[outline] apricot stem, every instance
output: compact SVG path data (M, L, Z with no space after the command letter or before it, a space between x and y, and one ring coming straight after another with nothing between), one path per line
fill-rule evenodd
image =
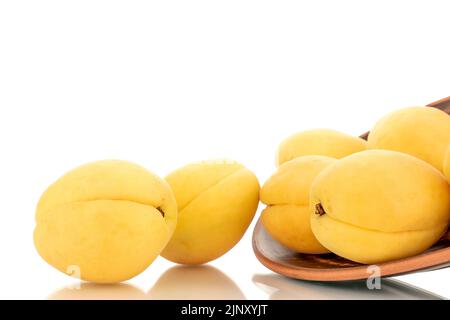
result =
M326 212L323 207L321 203L319 203L315 205L315 214L319 214L317 215L321 216L326 214Z
M165 217L165 213L164 212L161 208L162 207L157 207L156 209L161 213L162 217Z

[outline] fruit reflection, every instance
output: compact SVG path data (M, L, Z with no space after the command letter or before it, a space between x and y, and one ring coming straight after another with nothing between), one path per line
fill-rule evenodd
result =
M110 284L112 285L89 283L81 283L77 289L77 286L69 287L65 287L55 292L48 297L49 300L141 300L146 299L146 296L142 290L131 285L125 284Z
M230 299L239 300L246 298L238 286L229 277L219 270L211 266L176 266L167 270L157 281L153 287L149 291L147 296L151 299L190 299L195 300L199 299L220 300L226 300Z
M270 300L439 300L444 298L426 291L396 280L381 279L381 288L369 290L365 281L320 282L296 280L273 274L262 275L257 273L252 279L256 286L268 294Z

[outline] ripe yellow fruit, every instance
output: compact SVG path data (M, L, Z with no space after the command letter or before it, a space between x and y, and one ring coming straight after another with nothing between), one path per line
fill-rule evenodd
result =
M254 174L237 162L216 160L218 161L205 161L187 165L169 174L166 178L174 193L178 204L179 217L177 226L172 238L161 255L171 261L182 264L202 264L218 258L224 254L239 242L249 225L256 211L259 201L259 186L258 181Z
M444 173L446 176L450 184L450 144L447 151L444 162L443 170L444 168Z
M312 155L319 155L331 157L339 159L354 153L366 150L366 141L360 138L351 136L334 130L326 129L314 129L296 133L284 140L280 145L278 149L276 160L278 166L285 162L301 156Z
M174 195L166 182L140 166L125 161L113 160L106 160L86 164L67 173L49 187L42 196L37 206L34 239L35 245L40 255L51 265L64 273L71 272L83 280L101 283L114 283L129 279L144 271L160 253L168 241L176 226L177 210Z
M261 220L265 228L272 237L283 245L297 252L313 254L327 253L329 251L320 244L316 239L311 230L310 223L310 213L309 209L310 187L315 177L325 168L338 160L333 158L322 156L305 156L294 159L283 164L278 168L277 172L266 181L261 190L261 201L268 206L262 211Z
M392 112L381 119L377 123L371 131L368 138L368 149L385 149L403 152L412 155L429 163L442 172L443 170L443 161L447 148L450 143L450 116L443 111L435 108L425 107L409 107Z
M311 190L311 226L314 234L321 244L331 251L343 257L360 263L373 264L406 257L420 253L435 243L447 229L450 218L450 187L442 173L424 161L403 153L385 150L369 150L352 155L338 161L322 171L313 182Z

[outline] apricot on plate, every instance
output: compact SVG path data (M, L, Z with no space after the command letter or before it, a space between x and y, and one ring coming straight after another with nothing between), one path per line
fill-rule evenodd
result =
M278 166L297 157L309 155L321 155L340 159L356 152L366 150L366 141L360 138L351 136L350 135L329 129L313 129L296 133L285 139L279 146L276 157L276 162Z
M313 233L322 245L334 253L350 260L362 263L373 264L406 257L421 253L435 243L446 232L450 217L450 187L442 173L424 161L403 153L385 150L370 150L351 155L334 163L322 171L313 182L311 189L311 225Z
M83 280L100 283L111 283L120 282L131 278L144 271L160 253L168 241L176 226L177 210L174 195L166 182L145 169L130 162L115 160L106 160L86 164L67 173L50 186L41 197L36 210L36 227L34 233L34 241L38 252L44 260L57 269L65 273L73 272Z
M445 153L450 143L450 116L442 110L430 107L411 107L398 110L388 114L378 121L370 133L368 139L368 149L384 149L402 152L412 155L429 163L442 172Z
M309 201L310 193L310 186L316 176L325 168L337 160L333 158L322 156L302 156L284 163L278 168L277 172L270 177L264 184L261 190L261 201L268 206L263 211L261 215L261 220L266 230L273 238L286 247L297 252L313 254L327 253L330 252L318 242L311 230L310 223Z
M220 257L237 244L244 234L253 218L259 203L259 184L256 176L242 165L233 161L221 160L212 160L189 164L169 174L166 178L175 195L179 213L177 226L173 236L162 253L163 257L173 262L184 264L202 264Z

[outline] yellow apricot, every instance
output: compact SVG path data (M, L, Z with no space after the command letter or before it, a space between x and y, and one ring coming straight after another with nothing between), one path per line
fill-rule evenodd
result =
M283 245L297 252L315 254L330 252L320 244L312 233L310 225L310 215L309 208L310 188L311 184L317 175L325 168L338 160L333 158L322 156L302 156L284 163L278 168L277 172L266 181L261 190L261 201L268 206L262 211L261 220L265 228L272 237Z
M101 283L114 283L129 279L145 270L160 253L168 241L175 228L177 216L176 202L171 189L165 181L140 166L125 161L113 160L106 160L91 163L81 166L67 173L50 186L41 197L36 209L36 226L34 234L35 245L42 258L55 268L65 273L72 273L84 280Z
M379 120L371 131L368 138L368 149L384 149L402 152L412 155L429 163L441 171L443 171L443 162L446 150L450 142L450 116L443 111L435 108L427 107L410 107L395 111L385 116Z
M334 130L326 129L313 129L296 133L285 139L280 145L277 152L276 161L278 166L297 157L309 155L321 155L340 159L348 155L361 151L366 150L366 141L360 138L351 136Z
M176 197L179 214L177 227L172 238L162 253L162 256L171 261L182 264L202 264L220 257L232 248L241 239L249 225L256 211L259 201L259 186L258 181L254 174L243 166L235 162L218 160L216 161L205 161L187 165L169 174L166 178Z
M321 244L331 251L343 257L360 263L373 264L406 257L420 253L434 244L447 229L450 218L450 188L443 174L424 161L403 153L385 150L369 150L352 155L338 161L322 171L313 182L311 189L311 225L313 233Z

